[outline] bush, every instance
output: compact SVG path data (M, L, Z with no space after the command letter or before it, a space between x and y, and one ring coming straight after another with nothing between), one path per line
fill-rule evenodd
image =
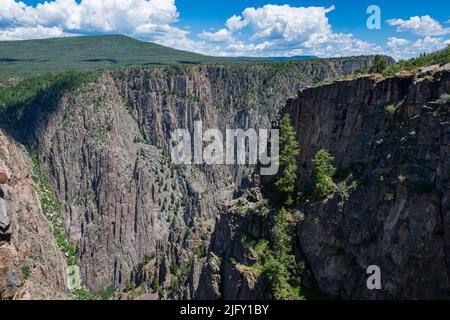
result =
M370 73L380 73L384 71L388 65L386 58L380 55L376 55L374 59L374 64L369 70Z
M117 288L112 284L110 285L104 289L102 291L98 292L96 296L101 300L111 300L114 296L117 290Z
M152 290L155 292L159 291L159 279L156 277L152 284Z
M30 277L31 273L30 269L28 265L22 265L21 267L21 271L22 277L26 280Z
M313 174L315 194L316 198L324 198L333 191L335 185L333 181L333 177L336 171L336 170L331 164L334 159L327 150L323 149L317 152L313 160Z
M395 200L395 195L391 193L387 193L386 195L385 193L384 200L386 202L391 202Z

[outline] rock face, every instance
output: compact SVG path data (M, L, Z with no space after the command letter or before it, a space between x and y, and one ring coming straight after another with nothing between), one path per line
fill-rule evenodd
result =
M62 91L56 87L37 97L20 112L13 114L18 126L10 130L16 139L35 151L41 164L41 174L47 177L59 202L63 204L63 219L71 243L76 244L81 274L85 284L94 293L113 284L133 297L190 298L244 298L263 297L264 293L258 293L256 279L242 278L244 264L231 264L229 260L245 262L244 257L232 243L242 241L238 231L234 239L218 240L223 229L230 228L233 222L225 214L226 206L240 187L244 189L252 180L252 169L221 166L175 166L169 161L168 149L171 131L177 128L193 129L194 120L202 120L204 128L269 128L287 99L300 89L326 78L340 77L373 64L373 57L335 59L239 66L199 66L184 68L147 69L141 68L104 72L96 82L77 88ZM236 282L244 283L237 291Z
M32 170L32 165L25 150L0 129L0 176L4 175L5 179L0 181L0 299L51 299L64 298L68 296L65 285L66 281L65 261L53 237L51 226L42 213L40 198L35 183L31 180Z
M429 298L448 298L450 294L450 241L450 124L449 101L441 97L450 91L450 64L416 76L406 75L383 79L364 77L349 81L339 81L329 85L301 90L298 98L289 101L284 111L290 113L297 132L300 148L298 186L306 192L312 188L312 165L311 160L319 149L326 148L335 156L334 164L338 171L336 179L350 185L356 181L357 186L334 194L324 201L307 205L304 209L305 221L297 227L300 247L321 290L331 295L346 298L401 298L406 299ZM382 290L368 290L366 286L366 268L374 264L381 268Z

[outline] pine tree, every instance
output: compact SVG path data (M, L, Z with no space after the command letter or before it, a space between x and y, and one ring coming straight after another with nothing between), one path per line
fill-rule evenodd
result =
M335 173L336 169L333 167L332 162L334 158L327 150L323 149L317 152L313 160L313 175L315 187L315 193L316 197L320 198L324 198L331 192L332 192L335 185L333 181L333 177Z
M279 159L280 165L280 171L275 184L280 194L281 202L288 206L290 206L293 202L293 197L297 176L297 160L296 158L299 154L299 149L295 131L291 123L289 114L287 114L282 117L280 124L280 155Z

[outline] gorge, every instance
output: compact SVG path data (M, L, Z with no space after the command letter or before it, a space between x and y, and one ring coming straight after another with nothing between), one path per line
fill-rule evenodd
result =
M246 64L142 67L73 72L53 76L45 87L18 100L10 99L0 115L0 299L68 299L81 290L87 296L113 291L110 297L117 299L268 299L274 297L253 268L258 261L251 241L269 237L276 213L262 190L273 183L272 179L259 177L253 166L175 165L170 160L170 134L179 127L194 130L194 121L202 121L204 129L217 128L225 132L226 128L270 128L277 125L282 115L289 114L299 145L297 189L307 196L313 189L312 160L319 149L326 148L333 156L338 188L325 199L301 202L293 236L295 259L306 263L301 286L337 298L353 299L440 298L449 296L450 254L450 156L450 127L449 100L444 98L450 91L450 64L437 65L392 76L373 75L353 76L356 71L373 67L375 57L363 56L343 58ZM384 289L372 291L366 288L366 267L380 265ZM26 80L17 90L28 92Z

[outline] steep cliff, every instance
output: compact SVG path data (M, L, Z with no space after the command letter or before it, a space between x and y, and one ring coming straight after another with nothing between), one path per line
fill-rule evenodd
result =
M393 77L365 77L302 90L297 98L289 101L284 111L290 114L297 133L301 152L299 158L298 187L307 194L312 188L312 158L319 149L325 148L335 157L334 164L338 170L336 178L342 184L336 192L325 200L304 205L305 220L298 226L297 235L301 250L321 290L333 296L345 298L449 298L450 254L449 247L450 223L450 119L448 94L450 90L450 64L424 68L419 74L407 73ZM366 286L366 268L374 264L381 268L382 290L368 290Z
M39 188L32 178L34 176L33 167L27 152L2 130L0 130L0 300L5 299L63 299L68 297L66 267L66 262L54 238L51 225L45 216L42 207Z
M63 79L41 90L35 95L9 108L4 126L15 140L33 150L40 165L40 172L47 180L61 206L60 215L71 244L76 245L76 255L84 283L94 293L112 285L125 292L117 298L219 298L251 298L255 296L250 289L241 293L233 291L245 271L222 259L225 253L215 256L219 244L211 244L211 235L216 228L216 222L228 226L223 215L228 211L229 201L254 182L251 168L243 168L220 166L175 166L169 161L168 146L171 131L176 128L193 128L194 120L202 120L205 128L216 127L256 128L269 127L288 98L300 89L325 79L344 76L373 64L373 57L362 57L296 62L286 62L250 65L153 68L137 68L103 72L95 81L67 82ZM229 276L229 289L218 286L212 291L204 286L207 277L215 277L217 283L225 283ZM223 246L234 243L234 239L224 239ZM11 172L22 171L21 167L11 167ZM207 270L217 270L216 276ZM214 259L222 266L214 265Z

